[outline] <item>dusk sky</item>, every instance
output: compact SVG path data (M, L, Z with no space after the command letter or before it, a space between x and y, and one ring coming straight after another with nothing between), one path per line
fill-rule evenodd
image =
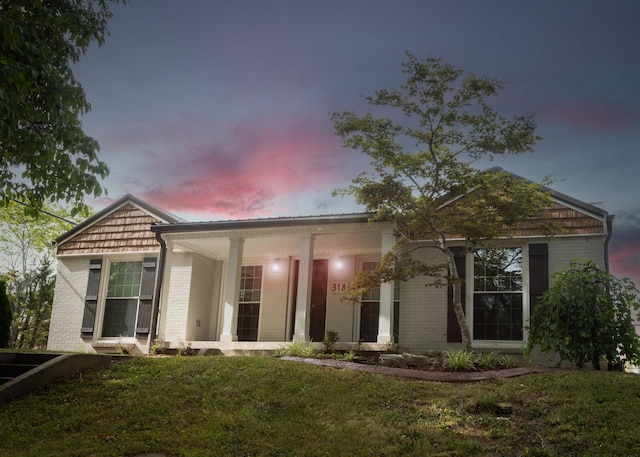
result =
M533 154L515 156L489 163L537 182L549 174L556 180L552 188L616 214L610 256L612 273L640 282L640 2L629 0L498 1L360 0L235 0L221 1L136 0L114 7L106 45L91 48L74 70L93 109L82 121L86 132L100 141L100 158L109 165L112 174L104 181L109 197L89 202L97 210L128 192L190 221L343 213L363 210L350 199L330 196L333 189L346 186L370 162L361 153L343 148L333 129L331 113L350 110L363 114L369 109L363 97L381 88L397 88L404 82L400 67L409 50L419 58L434 56L467 71L504 80L508 87L495 103L502 115L535 114L542 140Z

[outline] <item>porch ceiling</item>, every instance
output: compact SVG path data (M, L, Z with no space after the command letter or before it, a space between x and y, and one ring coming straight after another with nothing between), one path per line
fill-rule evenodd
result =
M331 255L358 255L376 253L380 253L382 240L380 231L371 231L365 232L351 232L324 234L315 234L314 253L316 257ZM284 234L252 237L244 237L245 241L243 251L243 257L295 257L299 255L301 239L300 234ZM229 251L229 237L211 237L197 236L187 237L183 236L171 239L175 250L181 250L198 253L205 256L216 259L224 259L228 257Z

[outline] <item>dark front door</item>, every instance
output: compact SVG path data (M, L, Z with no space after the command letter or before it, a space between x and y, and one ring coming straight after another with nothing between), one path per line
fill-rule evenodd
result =
M313 260L311 301L310 324L310 339L315 342L319 342L324 341L326 313L327 286L328 274L328 260L324 259ZM295 261L295 267L294 284L292 314L292 325L289 334L290 340L295 331L293 327L295 324L295 314L297 306L297 295L299 272L299 261Z
M328 260L313 260L313 267L311 301L310 328L310 339L315 342L321 342L324 340L325 332L326 308L327 298L328 262Z

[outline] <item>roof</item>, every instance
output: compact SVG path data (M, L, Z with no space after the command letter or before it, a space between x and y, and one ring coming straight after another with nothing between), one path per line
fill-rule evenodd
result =
M106 207L102 210L94 214L58 237L55 241L56 246L94 224L125 205L130 203L140 208L154 217L167 223L177 223L184 222L182 219L163 210L130 194L126 194Z
M286 217L256 219L234 220L199 222L180 222L164 224L156 224L151 226L152 232L168 233L227 230L244 229L294 227L298 227L314 225L360 223L369 223L372 213L353 213L351 214Z

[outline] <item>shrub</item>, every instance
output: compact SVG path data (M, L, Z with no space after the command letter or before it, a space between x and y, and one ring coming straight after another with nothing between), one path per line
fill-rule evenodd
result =
M318 352L313 346L310 342L302 341L294 341L287 345L281 347L276 350L276 356L280 357L285 356L301 357L312 358L317 357Z
M495 368L499 365L498 357L498 353L494 351L487 353L481 353L477 354L476 359L476 363L480 368L485 370Z
M335 345L339 340L339 336L337 331L329 330L327 330L323 342L323 344L325 348L325 350L329 352L332 351L335 346Z
M506 369L509 368L513 368L517 367L517 363L515 359L512 355L503 355L499 360L498 362L499 366Z
M472 371L475 369L474 362L474 356L473 352L462 349L463 350L448 349L444 354L444 359L443 366L450 369L454 371Z
M355 359L357 354L356 353L354 350L351 350L343 354L342 358L344 361L353 362Z
M583 264L573 261L569 270L554 275L554 285L539 299L533 310L529 332L529 338L525 354L529 354L537 344L543 352L559 355L560 361L567 360L581 367L590 360L594 369L599 370L601 358L606 359L610 367L620 365L625 361L634 362L640 361L640 338L636 333L633 323L633 312L640 309L640 293L633 283L627 278L621 280L602 270L593 261L588 261Z

